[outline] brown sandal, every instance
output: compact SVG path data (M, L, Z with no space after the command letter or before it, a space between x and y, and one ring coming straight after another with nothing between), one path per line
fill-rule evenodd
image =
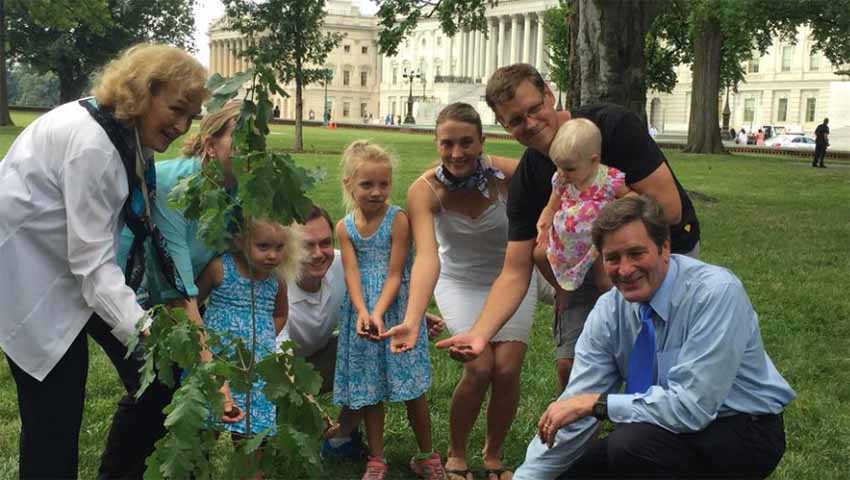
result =
M493 480L492 477L495 476L495 480L503 480L501 476L508 472L510 475L507 480L513 479L513 471L508 468L500 467L501 468L485 469L485 475L487 476L487 480Z
M470 469L450 469L446 468L445 470L446 476L448 480L474 480L474 476Z

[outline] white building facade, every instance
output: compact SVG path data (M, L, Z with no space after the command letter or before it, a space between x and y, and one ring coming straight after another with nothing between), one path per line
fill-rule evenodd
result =
M545 75L548 71L543 24L545 10L557 2L552 0L502 0L494 7L487 10L488 32L459 32L453 37L446 36L441 30L437 20L423 20L411 35L403 41L396 56L382 58L383 70L380 93L383 116L406 117L408 98L413 97L413 114L419 124L433 124L437 114L444 106L457 101L463 101L477 107L485 123L494 124L496 119L483 100L484 88L489 77L497 68L519 62L528 63L536 67Z
M784 42L778 38L765 54L745 64L746 77L744 82L738 85L737 93L729 91L730 127L738 131L742 128L748 132L756 131L766 125L784 127L787 132L801 132L813 137L814 129L826 118L830 118L830 143L833 148L850 149L850 81L847 76L837 76L834 71L842 69L833 65L819 53L812 51L811 31L805 26L798 30L795 44ZM692 85L690 65L682 65L677 68L678 83L672 93L647 92L647 119L659 132L685 134L688 127ZM721 120L726 99L724 91L718 100Z
M493 71L502 66L519 62L530 63L548 77L547 50L544 45L544 11L557 4L557 0L500 0L496 6L486 9L488 32L459 32L451 38L442 32L436 19L424 19L399 46L397 55L389 57L378 54L378 18L361 14L354 0L328 0L324 30L343 33L344 39L329 55L324 66L333 72L333 78L327 87L328 107L334 121L383 123L391 118L394 124L405 119L409 99L413 100L413 115L418 125L433 124L439 111L450 103L462 101L477 107L485 124L496 124L494 116L484 101L485 85ZM731 128L755 130L765 125L783 126L787 131L811 134L824 117L830 118L831 144L850 149L850 81L833 73L838 69L818 53L813 53L810 29L800 28L794 45L778 39L763 56L747 63L746 81L739 85L737 94L730 92ZM672 93L648 92L646 110L649 123L662 133L687 133L692 85L690 65L682 65L677 68L678 83ZM210 28L210 69L227 77L248 66L233 54L245 48L245 39L227 29L222 20ZM324 109L325 89L322 82L306 86L304 97L304 119L321 120ZM294 97L274 99L283 119L295 118ZM725 102L725 94L717 100L721 113ZM286 85L285 89L294 96L294 85Z

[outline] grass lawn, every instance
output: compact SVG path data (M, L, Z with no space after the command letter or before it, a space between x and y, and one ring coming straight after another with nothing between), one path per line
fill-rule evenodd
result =
M701 259L729 268L741 278L759 315L764 341L771 358L799 395L786 411L787 453L772 479L845 479L850 477L850 349L850 302L847 296L850 270L850 169L845 164L826 169L811 169L806 159L783 157L686 155L675 151L665 152L680 181L692 192L702 227ZM401 159L392 201L403 206L407 186L436 158L431 136L357 130L308 128L304 132L306 153L294 155L301 164L327 168L327 180L316 188L311 197L338 218L342 215L338 169L341 150L352 139L369 138L390 147ZM511 467L520 464L540 414L557 393L550 328L551 306L538 306L530 347L524 364L520 407L505 449L504 462ZM114 407L121 391L116 375L96 344L92 350L86 410L80 440L80 478L93 478ZM444 457L448 443L448 406L453 388L461 373L460 365L433 349L434 380L430 397L435 445ZM19 423L14 385L7 366L0 367L0 478L16 478ZM387 409L386 443L392 478L411 478L406 463L415 451L415 442L402 405L392 405ZM314 478L360 478L364 465L330 464ZM513 141L495 140L486 142L487 152L519 158L523 149ZM483 427L480 420L473 433L470 447L472 467L481 467L480 451L483 445ZM271 148L289 148L293 133L292 127L275 127L269 141ZM0 129L0 152L5 152L20 128ZM23 114L13 116L19 126L29 122L35 115ZM159 158L177 156L177 146Z

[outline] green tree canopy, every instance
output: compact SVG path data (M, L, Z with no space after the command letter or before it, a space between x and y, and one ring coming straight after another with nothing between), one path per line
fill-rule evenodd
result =
M283 84L295 82L296 127L294 149L300 152L303 148L302 122L303 118L303 87L311 83L325 80L327 74L324 64L329 53L343 38L342 34L322 31L325 15L325 0L224 0L228 28L243 33L249 40L249 46L240 54L255 64L265 65L274 70Z
M193 47L194 19L193 10L194 0L80 0L73 2L56 2L45 0L6 0L7 33L10 57L16 61L27 64L40 73L53 72L59 79L61 102L70 101L80 96L88 84L91 75L121 51L138 42L161 42L189 49Z

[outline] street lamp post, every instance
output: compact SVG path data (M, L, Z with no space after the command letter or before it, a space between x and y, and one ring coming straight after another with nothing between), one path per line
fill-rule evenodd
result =
M412 90L413 80L422 77L419 73L412 71L408 72L406 68L403 74L403 78L407 79L409 83L409 92L407 109L407 113L403 123L408 124L414 124L415 120L412 113L413 103Z
M327 126L329 122L330 113L328 107L328 84L332 79L333 74L331 69L324 69L324 98L323 121L323 125Z

